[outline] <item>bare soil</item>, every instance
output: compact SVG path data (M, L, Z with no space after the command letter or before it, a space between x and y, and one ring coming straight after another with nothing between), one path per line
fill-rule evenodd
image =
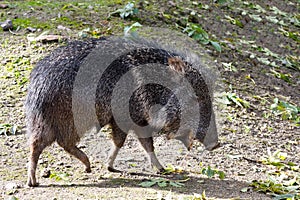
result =
M9 199L13 197L20 199L177 199L183 198L191 199L195 197L194 193L201 194L204 190L208 199L272 199L271 195L258 192L248 185L254 180L266 180L272 167L261 162L261 158L269 152L281 151L287 154L287 160L300 165L300 134L299 123L291 120L283 120L280 115L276 116L270 108L274 97L300 107L299 26L292 22L292 15L299 19L299 0L287 1L229 1L223 4L210 1L160 1L150 0L135 2L139 12L134 18L122 19L116 15L107 19L108 14L127 4L120 1L111 1L99 3L88 1L80 4L67 1L52 2L48 1L20 1L12 2L0 1L0 4L10 5L6 8L0 8L0 22L11 18L15 26L12 32L0 32L1 37L0 58L1 67L0 76L0 124L18 125L19 129L16 135L8 135L0 134L0 199ZM151 169L144 152L134 136L129 137L116 162L116 168L123 170L122 174L108 172L104 167L107 154L111 147L111 140L106 132L87 134L78 145L90 158L92 165L92 173L84 173L84 166L77 160L69 156L62 148L55 144L45 150L40 158L37 175L40 185L36 188L27 188L25 184L27 176L27 159L29 151L26 136L21 130L25 130L24 123L23 103L29 74L36 62L56 47L61 46L62 42L43 43L39 42L29 43L27 38L31 36L26 30L28 26L39 29L35 34L38 35L47 30L52 34L60 35L69 40L83 39L77 34L86 27L95 30L94 37L122 33L124 26L139 21L142 25L162 27L178 30L185 25L187 20L200 25L209 33L211 39L222 43L222 52L218 54L212 46L206 45L202 48L215 60L225 86L224 91L234 93L251 104L249 108L237 106L233 103L224 107L219 137L222 146L214 151L201 153L197 144L189 153L179 141L168 141L163 137L155 138L156 152L160 161L165 165L169 164L184 169L184 174L158 175ZM148 188L138 186L142 181L163 178L173 180L185 180L182 187L163 187L155 186ZM223 181L217 177L210 178L201 174L201 169L208 166L224 172L226 176ZM64 181L53 178L45 178L41 176L49 171L53 174L63 174L68 175ZM280 61L279 58L291 57L292 66ZM288 81L275 75L274 70L289 77ZM237 70L230 70L221 63L231 63ZM228 16L239 21L243 26L235 24ZM267 54L262 48L267 48L275 54ZM270 21L270 16L279 21ZM58 24L66 28L58 29ZM275 12L274 5L280 12ZM273 61L278 66L271 66ZM245 192L240 191L247 187ZM262 20L257 20L257 15ZM265 62L264 58L271 62Z

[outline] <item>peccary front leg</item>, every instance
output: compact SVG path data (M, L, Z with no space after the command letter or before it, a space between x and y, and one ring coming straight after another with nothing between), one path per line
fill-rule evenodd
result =
M164 170L163 166L161 165L156 156L154 152L153 139L153 137L149 137L147 138L138 138L141 144L146 151L149 157L151 164L151 166L157 168L158 171L159 169L159 172L163 172Z
M127 136L127 134L122 131L115 123L112 123L111 125L112 129L111 136L112 134L113 144L114 144L113 148L112 148L108 158L108 163L107 167L108 171L115 172L121 172L121 171L114 168L113 165L114 162L121 147L123 146Z
M121 172L121 171L114 168L113 165L114 162L120 149L120 148L115 145L112 149L109 155L108 159L108 163L107 167L108 171L113 172Z

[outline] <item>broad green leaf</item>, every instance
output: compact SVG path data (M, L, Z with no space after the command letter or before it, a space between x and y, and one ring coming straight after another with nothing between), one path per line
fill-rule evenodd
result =
M126 26L124 29L124 34L125 36L129 36L130 34L133 35L137 34L136 32L138 28L142 27L142 25L140 23L136 22L130 26Z
M170 185L176 187L181 187L185 185L182 183L170 181Z
M254 15L249 14L249 17L254 20L258 22L262 21L262 18L258 15L252 14Z
M137 185L144 187L150 187L154 186L157 182L155 181L147 181L143 182Z
M221 50L221 47L218 42L210 41L210 42L215 49L219 52L221 52L222 48Z
M218 171L219 177L221 180L225 179L225 173L222 171Z
M158 186L161 187L166 187L167 186L167 182L165 181L164 181L157 182Z
M280 195L274 195L276 196L272 199L277 200L294 200L294 197L298 194L284 194Z
M20 199L14 196L10 196L6 199L9 200L18 200Z
M287 165L292 166L298 166L296 164L290 161L287 163Z
M213 177L215 174L215 170L213 170L209 167L208 166L206 173L207 176L209 177Z

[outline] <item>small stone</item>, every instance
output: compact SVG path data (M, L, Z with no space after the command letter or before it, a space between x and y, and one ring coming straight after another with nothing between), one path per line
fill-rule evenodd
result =
M43 42L41 43L54 42L58 42L60 38L61 39L64 37L57 35L40 35L42 36L38 36L36 39L36 41Z
M66 31L70 31L72 30L64 26L60 25L59 26L58 24L57 29Z
M63 166L64 164L64 162L57 162L56 164L59 166Z
M64 39L65 37L58 35L41 35L37 37L28 37L28 40L31 42L35 41L36 42L48 43L53 42L57 42L61 39Z
M1 23L1 28L2 26L3 31L7 31L13 29L13 25L12 21L8 19L9 20L5 20L7 21Z
M172 1L168 1L168 4L173 7L177 6L176 5L176 3Z
M7 184L6 183L5 188L6 190L10 190L19 188L19 185L13 182L11 182Z
M36 32L38 30L35 28L31 27L27 27L26 30L30 32Z
M7 199L10 200L18 200L18 198L14 196L11 196Z
M49 178L51 173L51 171L47 169L45 169L41 172L41 176L44 178Z
M7 4L0 4L0 9L5 9L9 7Z

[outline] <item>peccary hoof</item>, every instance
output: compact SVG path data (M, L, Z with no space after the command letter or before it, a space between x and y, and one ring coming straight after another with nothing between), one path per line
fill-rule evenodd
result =
M112 167L109 166L107 167L108 171L116 173L122 173L122 171L120 170L118 170Z
M86 168L85 171L87 173L91 173L91 168Z
M167 174L167 170L164 168L160 168L162 169L158 169L157 174L163 175Z
M213 146L211 150L214 150L219 148L223 146L222 145L221 143L217 143L214 147Z
M26 186L29 187L36 187L40 184L36 182L37 183L32 183L32 181L27 181Z

